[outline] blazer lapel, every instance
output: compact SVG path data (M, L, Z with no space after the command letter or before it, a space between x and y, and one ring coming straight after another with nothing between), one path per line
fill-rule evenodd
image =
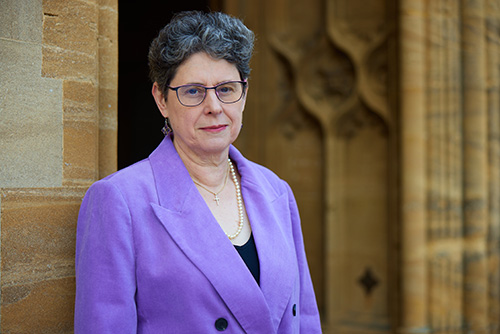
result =
M263 294L241 258L213 216L210 210L197 190L180 158L174 148L172 143L167 137L150 157L159 199L159 205L152 203L151 205L156 215L172 238L183 252L208 279L246 332L271 333L274 326L271 322L270 312Z
M260 265L260 287L270 308L274 331L277 330L293 292L295 280L298 279L298 266L296 260L289 205L287 193L280 194L269 184L267 179L246 159L232 146L229 155L235 161L242 176L241 186L247 212L255 239Z

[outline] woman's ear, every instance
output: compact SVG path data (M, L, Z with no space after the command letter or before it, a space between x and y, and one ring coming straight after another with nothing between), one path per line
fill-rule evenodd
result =
M157 82L154 82L152 89L152 94L159 109L164 118L167 118L168 116L167 108L166 103L165 97L159 86Z

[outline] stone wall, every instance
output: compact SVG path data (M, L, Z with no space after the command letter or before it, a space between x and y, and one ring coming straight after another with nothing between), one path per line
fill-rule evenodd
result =
M74 247L76 219L81 199L90 183L116 169L117 70L118 56L117 42L118 0L1 0L0 5L0 160L1 285L0 332L5 333L72 333L73 323L74 287Z

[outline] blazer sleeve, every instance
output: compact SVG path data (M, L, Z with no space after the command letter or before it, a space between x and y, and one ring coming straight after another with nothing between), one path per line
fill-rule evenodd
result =
M83 333L137 333L137 315L135 301L136 282L135 277L135 258L132 226L129 208L119 190L109 181L101 180L90 187L85 196L80 209L77 227L75 267L76 271L76 288L74 329L76 334Z
M292 220L293 235L296 253L298 262L300 278L300 304L299 308L300 322L300 333L322 333L320 318L312 282L307 261L304 245L300 219L298 207L291 189L289 185L286 184L288 192L289 204Z

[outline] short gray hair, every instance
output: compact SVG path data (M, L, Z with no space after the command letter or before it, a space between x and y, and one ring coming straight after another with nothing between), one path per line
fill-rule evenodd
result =
M160 31L158 36L152 41L149 51L149 61L150 77L153 82L157 82L161 91L165 94L168 86L173 79L179 66L192 55L199 52L204 52L216 59L223 59L235 65L242 80L248 79L250 72L250 60L252 55L254 42L254 33L245 26L242 21L227 14L216 12L205 13L197 11L188 11L176 14L168 24Z

